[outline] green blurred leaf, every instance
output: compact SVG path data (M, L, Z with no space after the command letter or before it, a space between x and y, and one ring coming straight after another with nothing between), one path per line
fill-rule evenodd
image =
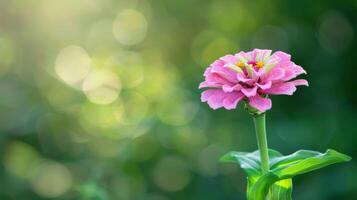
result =
M79 190L80 200L108 200L108 198L105 190L96 183L91 181L83 184L79 187Z
M304 150L300 150L288 156L282 156L282 154L269 148L270 171L262 176L260 165L260 161L259 150L251 153L243 152L231 152L223 156L220 161L223 162L229 162L238 163L242 169L246 172L248 178L247 195L249 200L265 200L268 194L268 199L277 200L290 200L292 191L292 182L291 178L297 175L305 173L336 163L349 161L351 157L333 150L327 150L326 153L321 153L314 151Z

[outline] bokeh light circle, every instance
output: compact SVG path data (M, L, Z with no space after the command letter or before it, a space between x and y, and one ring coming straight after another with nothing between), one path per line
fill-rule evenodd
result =
M321 23L318 31L319 41L322 47L329 51L333 53L340 52L346 49L351 46L354 35L354 31L352 26L348 19L341 13L336 11L331 11L321 16Z
M136 10L132 9L126 9L128 10L121 11L117 16L113 24L113 33L118 42L125 45L133 45L137 44L141 42L145 39L147 32L148 25L145 16L140 12Z
M82 89L85 94L90 101L97 104L109 104L115 101L118 97L121 90L121 83L119 77L114 73L108 70L100 69L96 69L91 72L85 79L82 86Z
M70 85L75 85L86 77L89 72L91 68L91 59L86 51L82 48L81 47L72 45L73 46L68 46L62 49L57 56L55 63L55 70L58 76L65 82Z
M4 159L4 165L6 169L15 175L26 179L32 177L32 172L31 168L35 168L38 164L40 160L40 156L36 150L31 145L18 141L14 141L7 147L5 152Z
M140 53L131 51L120 51L112 56L108 59L106 64L110 66L112 66L112 70L114 71L120 76L123 88L131 88L135 87L139 85L143 82L144 78L144 66L143 59Z
M124 110L123 105L119 103L115 103L106 105L100 105L89 102L88 102L84 104L83 104L79 113L80 122L81 122L83 128L88 129L88 132L89 131L93 130L93 126L100 128L107 129L107 128L112 129L116 128L119 124L123 117ZM105 133L101 132L95 132L92 134L97 134L101 135Z
M53 198L58 197L66 193L70 188L72 184L72 177L67 167L60 163L55 162L51 161L46 161L41 164L37 170L37 174L32 181L32 185L35 192L41 196L48 198Z

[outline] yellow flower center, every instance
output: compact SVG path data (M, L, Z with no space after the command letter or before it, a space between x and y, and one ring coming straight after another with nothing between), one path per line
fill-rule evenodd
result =
M256 63L256 65L258 68L262 68L264 66L264 62L260 61Z
M240 61L241 62L236 63L235 65L241 68L245 67L244 66L244 63Z

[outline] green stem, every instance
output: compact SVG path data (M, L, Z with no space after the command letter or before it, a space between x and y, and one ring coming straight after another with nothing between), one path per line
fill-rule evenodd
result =
M261 164L262 173L264 174L268 172L269 170L269 160L268 149L266 132L265 121L265 113L263 113L256 116L253 116L256 133L259 151L260 152Z

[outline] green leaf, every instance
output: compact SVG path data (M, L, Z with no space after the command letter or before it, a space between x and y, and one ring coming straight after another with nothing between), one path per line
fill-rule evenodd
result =
M258 151L250 153L248 152L231 152L221 157L220 162L234 163L238 163L243 170L244 170L248 177L259 177L261 174L259 153Z
M291 200L292 198L292 179L288 179L280 180L279 179L274 173L270 172L269 172L258 178L258 180L254 183L250 182L249 184L248 182L247 194L248 200L266 200L264 199L273 200Z
M80 186L78 189L79 196L75 199L86 200L108 200L107 192L94 181L89 181L80 185Z
M242 169L244 170L248 177L247 196L249 200L264 200L267 198L271 200L291 200L292 186L292 178L297 175L305 173L336 163L349 161L352 158L334 150L328 150L324 153L320 153L315 151L300 150L288 156L284 156L275 150L269 149L270 170L267 174L262 174L260 166L261 162L260 161L259 150L251 153L245 152L231 152L225 155L221 159L222 162L231 162L239 164Z
M248 181L247 192L248 199L256 199L263 198L269 190L269 186L273 184L271 191L271 195L280 197L276 199L283 200L291 200L292 184L291 179L279 181L274 183L277 179L275 175L271 173L265 176L265 178L261 178L262 174L261 175L260 160L259 151L250 152L237 152L233 151L221 157L220 161L222 162L235 163L239 164L242 169L244 170L248 177ZM270 159L279 161L278 157L280 158L284 156L279 152L271 149L270 148L268 152ZM257 184L255 183L259 180L261 181Z
M250 152L239 152L233 151L226 154L220 158L220 162L232 163L236 163L240 165L240 167L244 170L248 177L257 177L261 176L261 171L260 164L261 166L259 151L257 150L258 151ZM269 158L277 158L282 156L283 155L279 152L271 149L269 149L268 154L269 154Z
M333 150L329 149L325 153L321 153L313 151L303 150L297 151L297 152L287 156L285 156L272 160L272 165L271 170L275 175L279 177L280 180L283 179L291 178L297 175L305 173L327 166L335 163L344 162L351 160L351 157Z
M268 199L277 200L291 200L292 198L292 179L285 179L275 182L271 187L270 192L268 195Z
M277 181L278 181L278 177L277 177L271 172L269 172L261 176L257 179L249 182L249 186L247 189L247 196L248 200L265 200L271 186Z

